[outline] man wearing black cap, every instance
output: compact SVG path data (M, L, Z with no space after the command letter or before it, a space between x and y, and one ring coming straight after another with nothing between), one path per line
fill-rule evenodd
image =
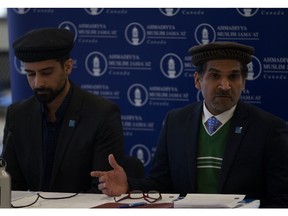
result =
M74 61L70 58L70 52L73 48L74 36L69 30L56 28L43 28L28 32L13 43L13 47L16 57L24 63L25 70L30 87L34 92L34 96L11 105L7 111L4 133L4 142L3 156L7 163L7 170L12 177L12 190L52 191L65 192L99 192L97 188L98 182L90 176L91 170L110 170L111 168L107 160L108 155L112 153L121 161L124 154L123 136L120 111L117 105L110 101L82 90L73 83L69 78Z
M245 194L247 199L258 199L261 203L260 207L288 207L288 130L285 121L254 106L240 102L241 91L245 88L245 80L248 72L247 65L251 61L254 51L253 47L231 42L215 42L210 44L193 46L189 51L192 56L192 62L196 70L194 76L195 87L200 90L204 98L203 102L197 102L181 108L168 112L159 139L153 165L148 177L139 180L128 178L122 168L117 163L113 155L109 155L108 159L114 171L105 172L95 171L90 174L99 178L100 183L98 187L104 193L111 196L126 193L130 190L139 189L144 191L157 190L161 192L178 193L183 195L189 193L238 194Z

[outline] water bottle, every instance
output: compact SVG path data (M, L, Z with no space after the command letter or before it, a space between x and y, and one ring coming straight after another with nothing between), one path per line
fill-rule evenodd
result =
M4 159L0 158L0 208L10 208L11 206L11 182L10 175L6 172L5 167L6 169L6 161L5 163Z

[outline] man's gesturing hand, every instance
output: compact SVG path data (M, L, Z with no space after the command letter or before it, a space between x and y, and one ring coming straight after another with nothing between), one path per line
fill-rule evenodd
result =
M98 189L102 191L102 193L103 193L109 196L115 196L123 194L128 192L128 187L127 176L124 170L116 161L112 153L108 157L108 159L109 163L113 169L114 170L106 171L92 171L91 174L92 177L97 177L99 178L99 182Z

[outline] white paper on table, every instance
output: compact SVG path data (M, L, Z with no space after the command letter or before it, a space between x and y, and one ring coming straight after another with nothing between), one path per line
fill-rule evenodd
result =
M15 201L31 196L37 196L36 192L26 191L11 191L11 200L12 202Z
M186 197L180 200L174 202L174 208L232 208L237 206L239 202L243 200L245 196L246 195L230 194L187 194Z
M114 202L113 198L109 197L104 194L88 194L90 193L85 194L79 193L79 194L75 196L70 198L65 198L74 194L72 193L68 193L46 192L38 192L42 196L46 198L51 198L49 199L45 199L39 198L37 202L29 207L30 208L91 208L98 205L109 202ZM23 206L33 203L37 198L37 194L36 192L24 192L23 194L18 192L19 193L15 193L12 200L12 204L16 207ZM24 194L26 193L26 196L25 196L19 197ZM63 198L64 199L59 199L59 198Z

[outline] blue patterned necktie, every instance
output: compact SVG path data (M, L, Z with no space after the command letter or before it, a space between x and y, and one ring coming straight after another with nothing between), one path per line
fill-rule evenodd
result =
M209 133L209 134L213 134L221 125L222 123L214 116L210 117L205 123L205 125Z

